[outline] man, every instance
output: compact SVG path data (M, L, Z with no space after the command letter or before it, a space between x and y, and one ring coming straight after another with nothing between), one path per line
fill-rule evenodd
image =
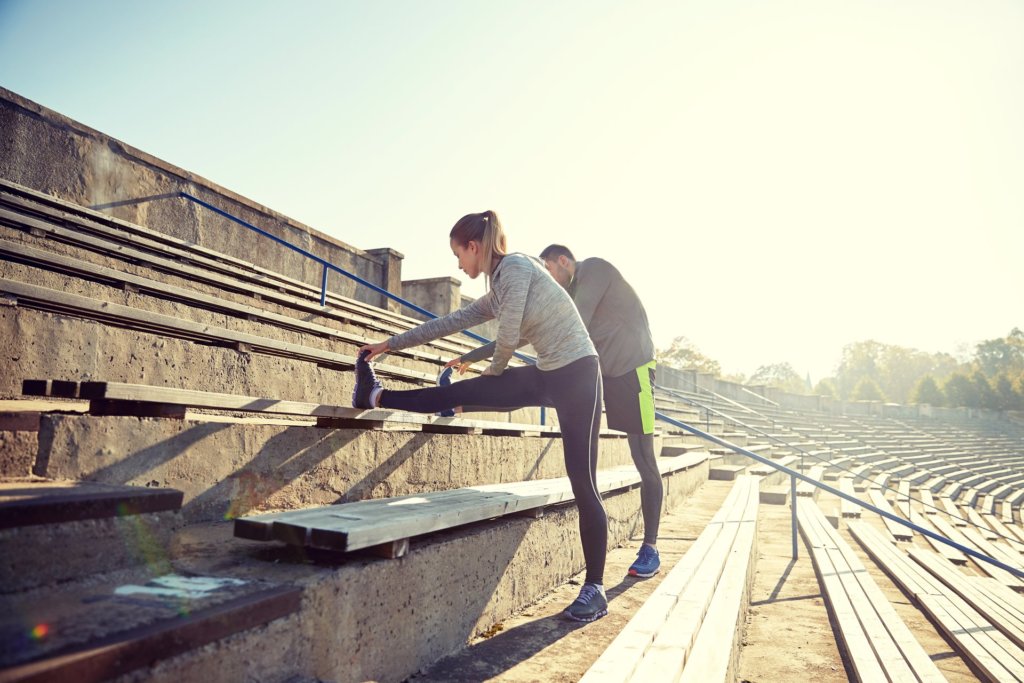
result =
M646 578L655 575L660 567L657 540L663 497L663 486L654 451L654 420L655 350L646 312L636 293L613 265L601 258L589 258L578 262L570 250L563 245L553 244L543 250L540 257L553 278L569 292L598 352L604 384L604 400L608 427L626 432L632 458L641 476L641 505L644 524L644 540L637 559L629 569L629 575Z

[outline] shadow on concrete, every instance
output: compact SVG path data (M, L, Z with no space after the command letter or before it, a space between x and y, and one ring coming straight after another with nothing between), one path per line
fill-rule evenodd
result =
M790 560L768 598L765 602L772 602L776 601L798 559L795 558Z
M445 681L474 681L487 680L505 673L578 629L588 626L587 623L572 621L559 612L498 633L438 662L421 675L411 677L408 683L431 683ZM637 583L635 579L624 578L615 586L606 590L609 606L613 605L615 599Z
M300 478L308 474L360 436L361 432L354 430L336 430L325 434L323 430L307 427L290 427L267 440L252 459L220 481L188 502L183 508L183 514L191 520L233 519L256 510L265 504L275 495ZM304 501L307 505L316 503Z
M164 194L151 195L132 199L128 199L106 203L93 205L89 207L94 210L101 211L112 208L142 204L157 200L178 198L178 193L162 193Z
M203 440L230 426L228 423L210 423L197 424L169 438L139 450L117 461L91 471L79 472L72 472L72 478L84 478L90 481L114 484L127 484L132 480L142 478L145 473L166 464ZM55 426L51 420L44 420L40 430L39 453L34 474L41 476L64 478L59 467L50 467L53 456Z
M420 438L415 438L400 447L359 481L352 484L346 492L334 502L340 503L373 498L390 497L394 495L400 495L410 492L405 490L399 494L394 493L388 479L393 473L428 443L429 437L425 434Z
M547 456L552 447L556 441L561 442L561 438L559 436L557 439L553 438L548 439L535 461L523 479L528 480L533 479L540 468L542 463Z

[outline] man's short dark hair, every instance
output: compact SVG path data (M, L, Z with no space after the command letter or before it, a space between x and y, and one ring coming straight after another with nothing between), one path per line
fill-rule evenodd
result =
M557 244L551 244L542 251L540 255L541 260L547 261L552 260L556 260L561 256L565 256L571 261L575 262L576 260L573 254L566 246Z

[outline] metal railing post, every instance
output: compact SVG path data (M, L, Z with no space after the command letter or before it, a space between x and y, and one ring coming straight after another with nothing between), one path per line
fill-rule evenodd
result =
M323 267L321 287L320 305L323 307L326 305L326 300L327 286L328 274L329 270L326 264Z
M795 476L791 476L790 496L791 498L791 515L792 537L792 558L794 561L798 559L798 542L797 538L798 530L797 503L797 485Z

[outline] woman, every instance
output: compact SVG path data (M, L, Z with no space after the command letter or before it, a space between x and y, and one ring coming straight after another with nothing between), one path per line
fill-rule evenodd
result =
M522 254L507 252L506 237L494 211L463 216L450 231L450 245L461 270L473 280L483 273L489 282L487 294L463 308L384 341L360 347L352 405L365 409L379 407L431 414L463 405L484 405L498 409L546 405L556 409L562 434L565 466L579 511L580 531L587 573L578 598L565 610L568 617L578 621L592 621L607 614L607 601L602 582L607 544L607 519L596 484L596 476L602 389L597 352L569 295L552 278L540 262ZM380 354L416 346L496 318L499 328L491 363L479 377L443 386L403 391L385 390L378 381L368 362ZM516 348L530 342L538 353L537 365L506 368Z

